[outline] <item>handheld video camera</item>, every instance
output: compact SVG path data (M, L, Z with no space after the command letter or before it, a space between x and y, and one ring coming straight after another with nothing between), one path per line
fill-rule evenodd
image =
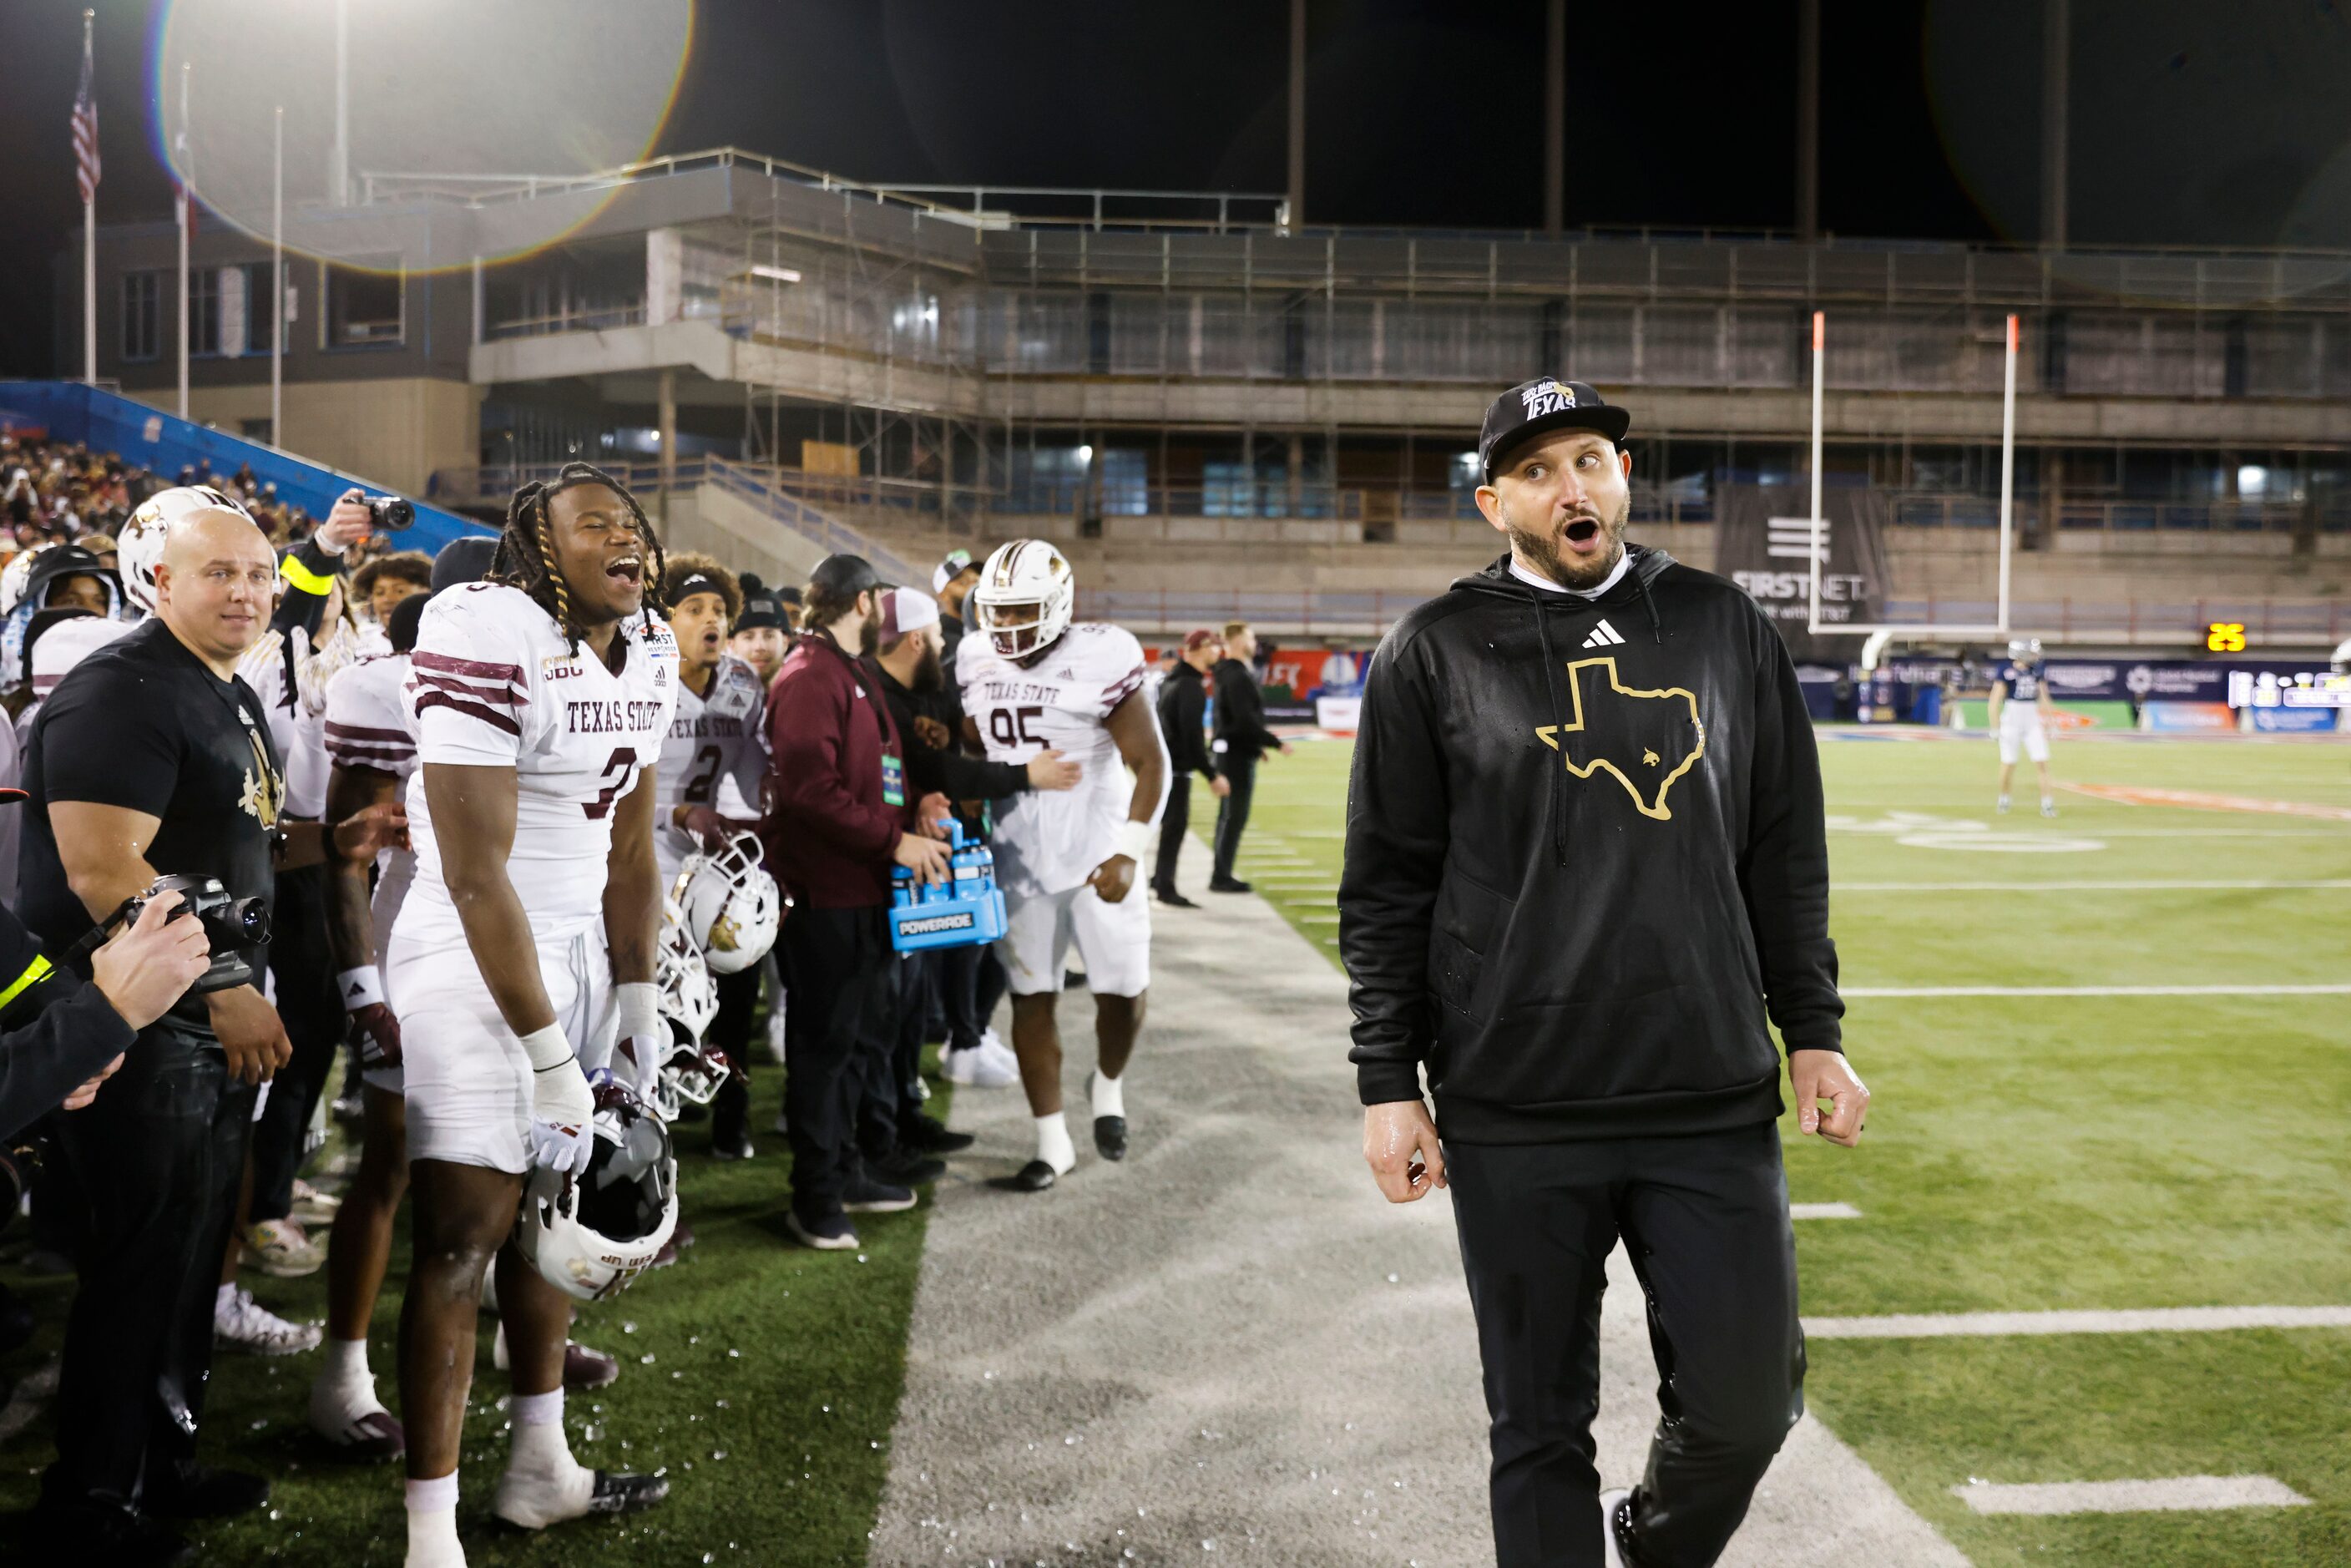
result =
M97 933L100 940L116 928L136 922L148 901L168 892L180 892L183 902L168 917L173 920L193 915L204 925L211 954L211 966L193 988L199 993L208 993L254 982L255 973L240 954L243 947L267 942L271 934L266 903L260 898L232 899L217 879L178 874L162 875L141 894L128 900Z

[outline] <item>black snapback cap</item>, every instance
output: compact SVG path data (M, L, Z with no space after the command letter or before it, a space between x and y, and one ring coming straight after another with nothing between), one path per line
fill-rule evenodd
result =
M1496 398L1486 412L1478 448L1482 476L1490 484L1498 458L1535 435L1560 429L1587 430L1620 444L1631 423L1630 410L1608 403L1589 384L1543 376L1521 383Z

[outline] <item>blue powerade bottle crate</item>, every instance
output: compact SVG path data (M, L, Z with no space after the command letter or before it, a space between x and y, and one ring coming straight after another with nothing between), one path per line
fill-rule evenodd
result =
M995 882L993 852L984 843L967 842L960 822L949 819L950 879L942 883L917 884L910 870L900 866L893 871L891 918L893 948L902 952L948 948L991 942L1002 936L1007 926L1004 896Z

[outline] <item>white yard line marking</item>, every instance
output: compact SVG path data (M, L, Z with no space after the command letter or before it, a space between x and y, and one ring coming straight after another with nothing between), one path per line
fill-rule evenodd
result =
M1949 1491L1978 1514L2062 1515L2310 1506L2312 1500L2271 1477L2258 1475L2180 1477L2158 1479L2019 1484L1975 1482L1950 1487Z
M1863 1218L1862 1211L1848 1203L1839 1201L1822 1203L1791 1203L1791 1218L1799 1220L1831 1220L1857 1219Z
M1849 998L2092 998L2351 995L2351 984L2283 984L2279 985L2168 985L2069 987L1989 986L1840 988L1840 996Z
M2040 882L1832 882L1832 892L2001 892L2032 893L2090 891L2262 891L2351 889L2351 878L2312 880L2144 880L2100 881L2062 880Z
M1302 924L1334 925L1338 923L1340 917L1336 913L1327 914L1300 914L1293 917Z
M2351 1327L2351 1306L2252 1306L1956 1313L1842 1317L1806 1317L1802 1322L1807 1337L1824 1339L2033 1336L2097 1333L2125 1333Z

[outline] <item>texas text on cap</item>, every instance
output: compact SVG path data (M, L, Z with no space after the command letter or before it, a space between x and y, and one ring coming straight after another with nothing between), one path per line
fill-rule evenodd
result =
M887 586L866 559L854 554L836 553L820 561L811 574L810 583L835 596L847 599L868 591Z
M1589 430L1621 444L1632 419L1625 407L1608 404L1589 384L1543 376L1522 383L1495 399L1486 413L1479 444L1479 464L1485 478L1490 483L1499 459L1526 440L1554 429Z
M946 588L967 571L976 570L977 567L968 549L958 548L949 552L934 570L932 591L933 595L943 593Z

